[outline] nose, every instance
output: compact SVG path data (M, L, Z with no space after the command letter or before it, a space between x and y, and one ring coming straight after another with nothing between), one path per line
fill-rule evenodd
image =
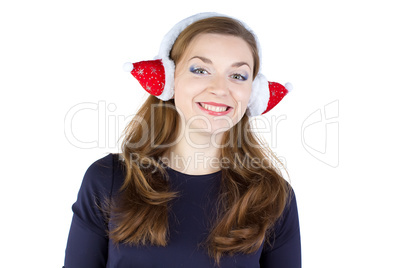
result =
M208 87L209 91L213 94L223 96L227 95L229 91L229 85L228 81L226 77L222 75L215 75L211 80Z

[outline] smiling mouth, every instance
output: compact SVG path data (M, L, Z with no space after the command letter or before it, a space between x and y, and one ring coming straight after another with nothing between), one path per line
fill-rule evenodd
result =
M215 105L199 102L198 105L199 105L203 108L209 111L216 112L223 112L227 111L232 107L228 106L219 104L220 105Z

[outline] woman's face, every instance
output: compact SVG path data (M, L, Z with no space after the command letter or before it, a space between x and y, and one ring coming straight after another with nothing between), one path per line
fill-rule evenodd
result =
M251 50L248 45L242 38L233 36L217 34L200 34L193 39L187 48L184 54L176 65L175 78L175 91L174 100L179 113L186 124L187 129L192 129L191 132L199 132L213 134L222 133L238 123L245 113L251 92L253 76L252 78L254 64Z

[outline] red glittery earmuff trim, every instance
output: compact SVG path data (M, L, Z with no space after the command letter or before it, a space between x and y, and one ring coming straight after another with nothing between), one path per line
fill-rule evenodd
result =
M153 60L149 61L144 61L133 63L134 68L130 73L138 80L141 85L146 91L152 95L157 96L161 95L163 91L165 84L165 72L164 67L161 60Z
M267 109L261 114L265 114L266 113L276 106L284 97L288 92L288 91L284 86L279 83L273 82L268 82L269 84L270 97L269 100L267 107Z

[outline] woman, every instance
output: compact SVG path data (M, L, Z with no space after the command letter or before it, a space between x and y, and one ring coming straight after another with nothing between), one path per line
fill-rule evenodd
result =
M179 22L164 38L157 60L128 64L131 72L151 95L140 109L126 129L121 154L110 154L91 165L86 172L77 200L73 207L74 214L66 250L65 267L279 267L301 267L300 236L296 201L293 191L275 167L273 158L266 147L260 145L257 138L250 129L249 117L268 112L288 91L277 83L268 83L259 71L260 61L260 51L258 41L249 28L237 20L212 13L201 13Z

